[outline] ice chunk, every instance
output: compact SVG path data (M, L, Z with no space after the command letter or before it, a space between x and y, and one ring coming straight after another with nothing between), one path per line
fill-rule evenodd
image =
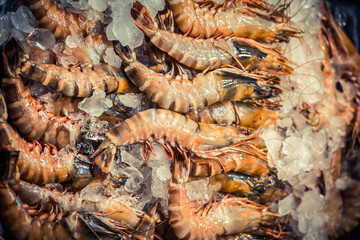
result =
M65 41L66 45L70 47L70 48L74 48L84 43L84 37L83 39L82 35L78 34L76 35L68 35Z
M293 209L295 205L295 198L293 194L289 194L287 197L279 201L279 215L282 216L283 216L291 212Z
M141 106L141 99L138 97L141 95L132 93L128 93L126 94L121 94L117 95L116 99L118 103L122 103L124 106L129 107L136 109L139 109Z
M217 185L215 185L209 184L209 182L208 178L204 178L204 179L189 182L185 184L186 192L187 190L187 195L190 201L196 200L205 203L209 202L210 198L214 195L216 190L219 190Z
M60 57L60 64L64 66L65 67L74 65L78 63L78 59L74 56L62 56L64 57Z
M123 148L121 150L121 160L125 163L126 163L130 166L137 168L144 164L145 162L142 157L137 157L132 154L128 152ZM142 146L140 145L135 145L139 147L142 152Z
M39 29L35 29L35 30L31 32L27 38L27 41L31 44L38 47L43 50L51 49L55 45L56 41L54 36L53 35L49 30L40 28Z
M31 33L37 26L36 21L31 11L28 7L24 6L20 6L17 10L16 12L11 12L10 15L11 22L14 27L19 30L26 33Z
M140 185L144 180L144 178L142 174L137 168L132 167L128 167L124 169L124 173L128 178L125 184L125 190L131 193L134 193L139 190L141 186Z
M4 5L7 1L8 0L0 0L0 6Z
M112 48L108 48L105 53L104 57L103 57L105 62L114 67L119 68L120 68L121 64L121 60L119 56L115 54L114 50Z
M172 176L172 175L168 166L164 165L160 167L156 170L157 177L162 181L165 181L170 179Z
M83 189L82 190L80 193L80 198L83 200L96 201L100 201L105 198L104 194L105 190L104 186L99 182L95 182L95 183L90 184Z
M100 11L104 11L108 6L108 4L106 0L89 0L89 3L95 10Z
M79 109L83 111L92 116L99 117L102 113L108 109L113 106L113 104L111 100L105 97L106 93L103 91L99 89L98 89L94 91L92 96L88 98L86 98L82 101L79 104Z
M82 120L81 131L84 135L84 138L87 139L95 141L101 141L105 139L105 135L108 131L110 127L108 122L99 120L99 118L86 115Z
M2 15L4 16L0 16L0 45L4 43L7 39L8 40L10 34L11 24L10 17L7 15Z

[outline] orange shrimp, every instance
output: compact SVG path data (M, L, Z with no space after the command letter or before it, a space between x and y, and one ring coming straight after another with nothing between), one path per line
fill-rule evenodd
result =
M257 129L269 120L270 123L275 123L279 116L275 111L262 107L247 103L236 101L238 102L234 102L227 101L213 104L203 109L202 109L188 113L186 116L195 121L199 122L210 123L214 123L222 125L232 125L232 124L251 129Z
M60 8L53 0L27 0L30 8L34 15L37 20L40 27L45 28L51 31L56 39L63 40L70 34L79 34L84 35L88 33L94 32L97 27L99 21L97 19L91 20L86 18L83 14L79 14L66 11L64 8Z
M102 142L92 157L95 157L94 168L95 175L100 179L105 179L112 164L117 146L128 145L138 142L157 141L161 144L173 155L172 147L176 147L185 157L188 150L199 156L210 158L219 153L226 152L225 147L232 144L242 142L246 146L256 144L260 144L258 138L254 136L247 136L243 134L243 130L239 128L230 126L222 126L211 124L198 123L180 114L168 110L160 109L150 109L138 113L132 117L114 126L106 135L106 140Z
M243 198L225 198L219 202L211 203L197 210L190 202L187 196L185 187L181 184L171 183L169 193L169 221L176 235L180 239L216 239L218 236L258 230L264 228L274 225L279 218L276 214L268 210L267 207L260 205Z
M227 100L234 100L255 99L273 97L279 90L267 83L265 76L253 74L249 74L233 68L224 68L215 70L205 74L200 73L191 81L187 79L170 79L165 75L159 74L150 69L135 59L134 54L128 54L121 45L121 50L115 46L117 53L121 57L123 64L125 73L129 78L140 90L146 94L149 99L157 104L162 108L171 110L182 113L186 113L194 110L201 109L211 104Z
M148 10L140 2L135 2L131 11L131 15L135 21L135 23L145 35L149 37L151 42L157 47L168 54L179 62L190 68L198 70L211 70L216 69L222 66L226 66L236 64L240 67L250 70L259 69L274 71L287 74L292 72L292 68L288 65L289 61L277 52L274 47L267 47L253 40L235 37L227 39L222 39L218 40L210 39L206 40L189 38L184 36L158 29L157 23Z
M226 172L233 171L245 174L259 176L264 176L270 174L270 168L267 163L265 154L260 154L257 156L243 152L236 152L230 153L222 154L216 157L216 159L208 159L195 156L191 158L191 175L196 176L203 177L212 176Z
M276 22L284 18L271 16L270 11L261 11L260 9L243 6L232 8L216 7L212 6L210 10L208 6L203 7L191 0L167 0L170 8L174 12L175 21L182 32L188 34L193 37L205 38L209 38L216 35L241 37L253 39L259 41L271 42L276 41L287 41L289 37L295 37L299 38L301 31L295 28L285 25L285 23Z

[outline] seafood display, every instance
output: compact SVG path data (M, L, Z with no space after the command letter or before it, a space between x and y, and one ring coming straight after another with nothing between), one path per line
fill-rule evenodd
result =
M360 208L357 203L360 192L360 178L356 168L360 153L359 138L359 95L360 57L351 41L337 24L323 0L273 2L265 0L138 0L90 1L20 0L16 1L0 1L0 39L3 68L0 77L0 239L192 239L196 240L235 239L335 239L354 228L360 219Z

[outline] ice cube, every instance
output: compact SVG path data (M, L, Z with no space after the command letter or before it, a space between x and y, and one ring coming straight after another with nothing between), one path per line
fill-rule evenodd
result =
M66 39L65 40L66 45L70 47L70 48L74 48L84 43L84 39L82 35L78 34L74 35L68 35Z
M11 12L10 15L11 22L14 27L19 30L26 33L31 33L37 26L36 20L32 14L31 10L27 7L25 6L20 6L17 10L16 12Z
M293 194L289 194L287 197L279 201L279 215L282 216L286 215L292 211L295 205L295 198Z
M89 3L95 10L100 11L104 11L108 6L108 4L106 0L89 0Z
M168 166L164 165L162 166L160 166L156 171L157 176L161 181L165 181L169 180L172 176L172 175Z
M56 41L54 36L53 35L50 31L46 29L38 28L31 32L27 38L27 41L31 44L38 47L43 50L51 49L55 45Z
M102 113L108 109L113 106L113 104L111 100L105 97L106 93L103 91L99 89L98 89L94 91L92 96L88 98L84 98L84 100L79 103L79 109L83 111L92 116L99 117Z
M114 50L112 48L108 48L105 53L104 57L103 57L105 62L112 66L116 68L120 68L121 64L121 60L119 56L115 54Z

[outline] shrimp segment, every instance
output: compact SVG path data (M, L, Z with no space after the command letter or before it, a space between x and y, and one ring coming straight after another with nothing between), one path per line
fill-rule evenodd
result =
M240 37L253 39L259 41L273 42L274 41L286 41L290 37L301 37L298 35L302 32L295 28L287 26L283 23L278 23L274 20L279 20L279 17L274 19L270 17L270 14L255 8L247 7L243 6L234 8L212 7L210 11L207 7L203 7L191 0L167 0L170 8L174 14L175 21L183 33L188 33L191 37L209 38L215 35Z
M191 158L192 170L190 175L202 177L212 176L226 172L233 171L241 173L250 175L263 176L268 175L270 171L270 167L269 167L264 154L261 156L257 156L245 153L246 152L238 152L234 153L229 153L220 155L215 159L208 159L195 156Z
M215 239L220 236L256 230L257 229L272 225L279 217L275 214L271 212L265 207L249 201L243 198L227 198L219 202L213 203L206 207L198 210L191 204L187 196L185 187L181 184L171 183L169 193L169 220L171 225L174 230L177 237L181 239Z
M41 82L44 85L54 89L59 92L60 92L66 96L73 97L89 97L96 89L100 89L106 92L112 92L118 89L119 84L118 81L122 78L122 74L120 70L105 64L99 64L89 67L77 68L73 67L69 69L59 66L48 64L44 64L31 61L22 62L21 75L32 80Z
M243 130L239 128L230 126L222 126L211 124L198 123L180 114L168 110L160 109L150 109L138 113L132 117L114 126L106 135L107 139L100 145L92 157L96 157L94 167L94 171L99 179L105 179L113 160L115 152L117 146L128 145L138 142L142 142L150 140L158 141L169 150L171 147L175 147L184 153L188 150L200 156L209 156L213 154L213 151L221 151L222 148L235 143L247 140L249 144L257 144L257 139L253 136L247 136L243 134Z
M248 74L232 68L224 68L215 70L205 74L200 73L191 81L187 79L171 79L166 76L157 73L147 67L135 59L131 54L127 54L123 47L120 49L116 47L117 53L121 58L125 67L124 71L133 83L142 91L146 94L149 99L157 104L162 108L171 110L182 113L186 113L193 110L201 109L211 104L222 101L229 100L241 100L250 98L255 99L273 97L276 92L276 88L266 83L265 77L253 74Z
M29 6L38 22L41 28L45 28L51 31L55 37L60 40L65 40L66 37L71 34L78 34L85 35L85 33L93 32L96 27L96 23L94 21L86 19L85 15L68 12L64 9L59 7L53 0L27 0Z
M232 125L232 124L251 129L257 129L269 120L269 122L274 123L279 118L278 114L274 111L263 107L256 106L242 102L232 102L228 101L224 102L216 103L203 109L197 111L189 112L186 116L197 122L212 123L223 125Z
M251 70L260 68L262 69L275 70L279 73L292 73L292 68L287 64L289 63L287 59L274 51L274 48L262 45L251 39L238 38L234 37L227 40L223 39L218 40L210 39L206 40L189 38L184 36L158 29L155 20L148 10L139 2L135 2L131 10L131 14L136 24L145 35L149 37L151 42L157 47L168 54L179 62L190 68L198 70L211 70L219 68L222 66L234 65Z

